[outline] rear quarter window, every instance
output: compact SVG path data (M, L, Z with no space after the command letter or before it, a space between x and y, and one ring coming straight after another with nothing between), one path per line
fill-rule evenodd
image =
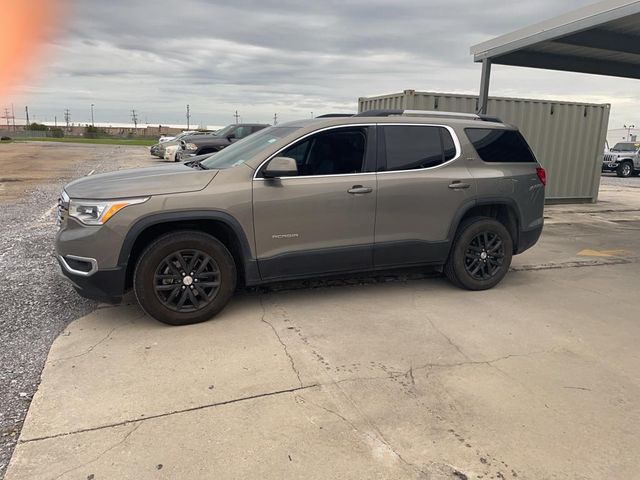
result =
M532 163L536 162L535 157L521 133L516 130L490 129L488 128L466 128L465 132L481 159L486 162L493 163Z

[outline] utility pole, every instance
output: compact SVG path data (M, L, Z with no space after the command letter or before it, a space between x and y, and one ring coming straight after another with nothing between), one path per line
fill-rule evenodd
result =
M186 106L186 114L187 126L187 130L189 130L190 126L190 117L191 119L190 110L190 106L188 103Z
M131 112L131 117L134 124L134 128L136 134L137 132L138 115L135 109L132 109Z
M275 113L274 112L273 124L274 126L277 125L277 115L279 114Z
M57 128L57 116L54 116L54 127Z
M26 118L26 124L27 126L30 125L29 116L28 106L25 106Z
M631 141L631 130L635 128L635 125L624 125L624 128L627 129L628 134L626 139L628 140L626 141Z
M240 115L239 115L237 110L236 110L234 115L235 119L235 123L237 124L239 123L239 119Z
M10 128L10 122L11 116L8 108L5 107L4 110L4 114L2 118L6 118L7 126L7 130L11 129Z
M311 115L312 120L314 118L314 114L312 110L310 113Z
M11 112L12 120L13 130L16 131L15 118L14 104L12 102L11 107Z
M91 107L91 124L93 128L95 126L94 121L94 106L95 106L92 102Z
M69 131L70 127L69 125L70 119L71 118L70 111L69 109L65 109L64 114L64 116L66 124L67 131Z

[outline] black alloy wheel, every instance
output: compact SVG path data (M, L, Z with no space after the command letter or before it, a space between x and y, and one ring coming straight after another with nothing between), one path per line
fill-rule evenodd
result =
M504 247L504 242L499 234L491 231L483 231L478 234L472 239L467 248L465 254L465 270L471 277L477 280L487 280L495 276L500 270L505 256Z
M458 228L454 242L447 261L444 267L444 272L448 279L455 285L468 290L485 290L493 287L501 281L509 270L514 249L512 236L503 223L494 218L486 217L473 217L464 220Z
M182 230L163 234L143 251L135 266L133 277L133 284L135 295L144 311L157 320L172 325L186 325L205 321L211 319L223 309L232 297L237 283L237 274L235 260L225 245L216 238L203 232L191 230Z
M218 266L211 256L199 250L180 250L170 254L161 261L156 270L154 278L154 287L157 297L164 306L176 312L192 312L204 308L214 299L220 288L220 271Z

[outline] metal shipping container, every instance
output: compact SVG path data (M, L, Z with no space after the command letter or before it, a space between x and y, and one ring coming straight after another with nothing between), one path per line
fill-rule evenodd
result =
M547 172L548 183L546 193L548 202L560 203L596 202L599 188L602 157L606 138L610 109L610 105L512 98L489 97L488 115L497 116L503 121L518 127L529 143L537 158ZM376 109L438 110L443 111L473 113L478 111L478 96L471 95L425 92L406 90L403 93L359 98L358 105L359 112Z

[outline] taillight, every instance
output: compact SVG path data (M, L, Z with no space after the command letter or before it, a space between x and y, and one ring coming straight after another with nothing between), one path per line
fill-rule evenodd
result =
M544 169L545 168L539 167L536 168L536 173L540 181L543 185L544 186L546 186L546 173Z

